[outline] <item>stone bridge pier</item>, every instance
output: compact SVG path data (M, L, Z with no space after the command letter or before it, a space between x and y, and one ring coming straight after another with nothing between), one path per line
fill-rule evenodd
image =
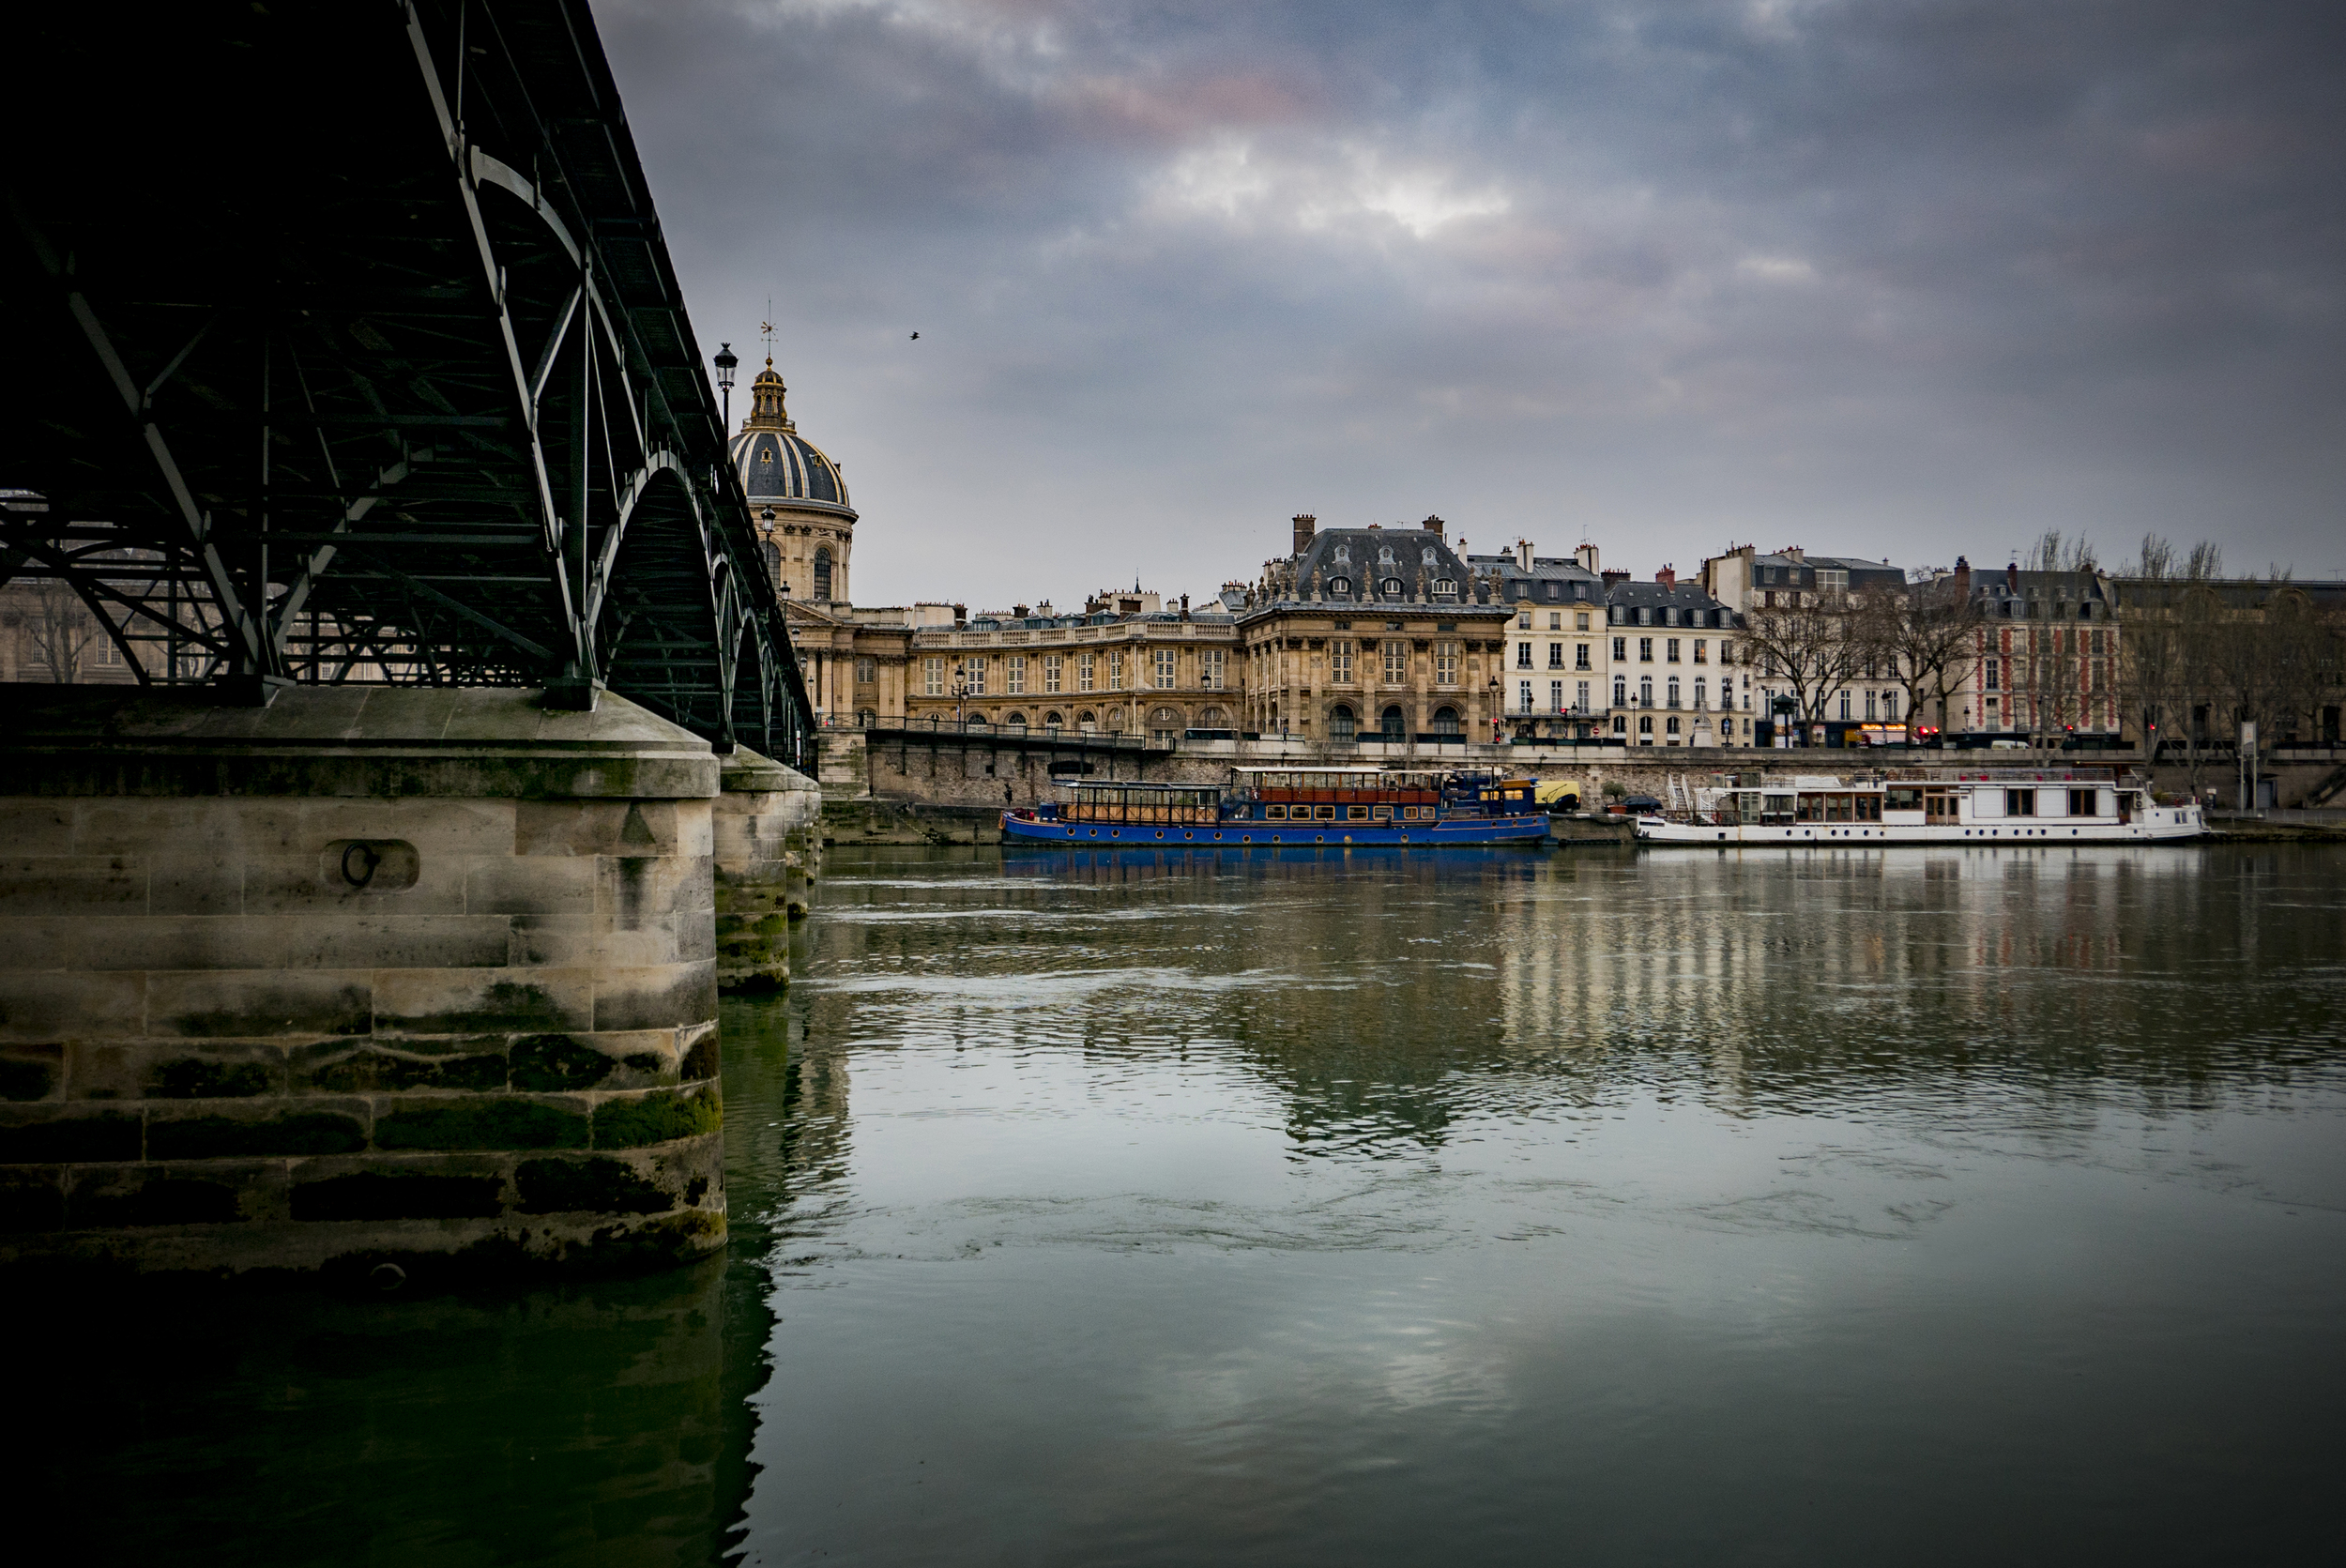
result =
M296 686L265 708L221 708L190 692L12 687L0 698L0 1261L202 1272L323 1271L395 1285L412 1274L527 1269L628 1271L689 1261L725 1240L717 1034L719 882L777 893L786 933L793 805L813 783L761 757L722 766L707 741L617 696L589 713L551 709L522 690ZM788 973L777 947L742 960L770 985Z

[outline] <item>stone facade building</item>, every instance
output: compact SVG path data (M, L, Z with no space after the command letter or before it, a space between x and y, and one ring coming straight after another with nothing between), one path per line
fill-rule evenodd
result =
M1358 738L1458 740L1489 736L1502 700L1497 681L1511 612L1490 577L1479 577L1445 538L1441 520L1430 517L1418 528L1318 529L1316 517L1294 517L1293 553L1267 564L1259 583L1242 595L1235 624L1244 647L1243 730L1342 743Z

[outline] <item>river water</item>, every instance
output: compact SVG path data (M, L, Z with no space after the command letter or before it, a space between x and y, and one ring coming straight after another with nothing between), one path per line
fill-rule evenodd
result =
M731 1256L683 1275L510 1297L370 1301L160 1295L11 1332L39 1418L14 1476L100 1559L220 1562L1303 1563L2269 1561L2336 1539L2346 1386L2346 852L2217 848L1718 854L1704 851L833 852L784 999L726 1005Z

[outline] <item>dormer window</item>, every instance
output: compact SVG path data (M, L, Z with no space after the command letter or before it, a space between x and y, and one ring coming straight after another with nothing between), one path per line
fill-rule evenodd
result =
M1424 548L1422 555L1422 564L1428 567L1434 567L1437 563L1437 555L1431 546Z
M1379 564L1385 566L1391 566L1394 564L1394 554L1390 546L1380 547L1379 554Z
M1334 548L1333 560L1339 564L1349 563L1348 547L1340 543Z
M1652 625L1652 611L1650 607L1639 607L1638 611L1638 625Z
M1455 597L1457 591L1457 586L1454 579L1439 578L1434 581L1432 590L1435 595L1440 597Z
M1664 624L1673 626L1677 624L1677 612L1675 608L1665 607L1664 613Z
M1328 579L1327 591L1333 595L1348 595L1351 590L1351 584L1348 578L1340 576Z
M1381 592L1389 596L1399 596L1406 590L1404 581L1396 577L1390 577L1383 580L1380 586Z

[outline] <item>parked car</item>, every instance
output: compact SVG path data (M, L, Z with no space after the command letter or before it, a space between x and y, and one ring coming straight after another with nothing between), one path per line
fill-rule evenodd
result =
M1618 803L1618 810L1626 814L1637 814L1661 812L1664 808L1664 802L1656 797L1639 794L1626 797Z

